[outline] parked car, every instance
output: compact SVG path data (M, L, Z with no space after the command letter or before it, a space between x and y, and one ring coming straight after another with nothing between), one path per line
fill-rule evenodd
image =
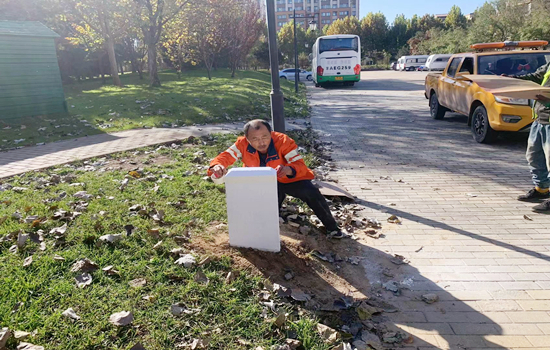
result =
M448 62L452 55L448 54L436 54L429 56L426 62L426 70L431 71L443 71L446 67Z
M293 68L288 68L290 69L285 69L280 71L279 75L280 79L284 79L294 81L295 79L295 69ZM302 81L311 81L313 80L312 73L308 71L303 70L299 70L299 80Z
M470 46L477 51L453 55L443 73L430 73L426 76L425 85L425 96L429 101L430 112L433 119L443 119L447 111L452 111L468 116L468 122L475 140L480 143L490 143L496 139L500 131L517 132L523 131L527 132L532 122L532 111L529 99L518 99L495 95L485 90L466 76L468 75L521 75L531 73L550 61L550 51L540 49L549 43L545 41L521 42L482 43Z
M425 64L427 59L430 56L424 55L416 55L414 56L403 56L398 60L397 69L397 70L402 71L414 71L420 66Z

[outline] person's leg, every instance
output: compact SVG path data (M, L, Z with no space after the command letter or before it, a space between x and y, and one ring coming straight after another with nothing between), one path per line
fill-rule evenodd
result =
M547 161L547 157L545 154L544 141L547 137L543 135L545 130L543 128L544 126L535 121L531 126L526 153L526 157L530 170L535 188L524 195L519 196L518 199L525 201L534 200L548 197L548 195L550 184Z
M278 189L278 207L280 212L284 200L286 197L286 193L285 193L287 185L289 184L284 184L279 182L277 183Z
M536 179L539 181L537 188L538 191L545 190L548 195L548 188L550 184L548 169L550 169L550 125L546 124L540 126L540 133L541 147L544 154L545 160L544 166L546 170L546 177L542 178L544 175L542 172L538 175L540 178ZM547 199L542 203L532 208L535 211L550 211L550 200Z
M306 203L311 208L327 229L327 232L339 231L338 226L331 212L327 202L324 197L311 181L307 180L286 184L284 193L298 198Z

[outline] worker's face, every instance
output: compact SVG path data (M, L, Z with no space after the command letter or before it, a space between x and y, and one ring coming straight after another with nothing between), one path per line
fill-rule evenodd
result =
M266 153L270 144L271 140L271 134L267 128L263 124L258 131L253 129L254 128L249 129L247 139L251 146L261 153Z

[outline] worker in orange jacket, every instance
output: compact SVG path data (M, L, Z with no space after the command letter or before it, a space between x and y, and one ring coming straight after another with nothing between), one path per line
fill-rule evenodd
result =
M314 177L313 173L306 165L298 151L295 141L285 134L272 131L270 124L266 121L257 119L247 123L244 128L245 137L239 137L233 145L212 160L208 172L208 176L223 177L227 172L227 168L240 158L246 167L271 167L277 171L279 209L287 195L298 198L305 202L314 212L324 225L330 238L343 238L344 234L340 231L324 197L311 181Z

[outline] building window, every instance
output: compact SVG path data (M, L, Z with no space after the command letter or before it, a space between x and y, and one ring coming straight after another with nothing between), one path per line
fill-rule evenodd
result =
M277 18L280 19L285 19L288 17L285 15L278 15Z
M294 9L296 9L296 11L300 11L303 10L303 6L298 6Z
M278 26L280 27L284 26L286 22L278 22Z
M288 4L292 4L292 0L288 0Z
M337 16L337 12L335 10L333 13L333 16Z
M338 8L338 5L337 4L333 4L332 7L333 8Z
M345 8L349 7L349 4L340 4L340 8Z
M277 12L282 12L286 10L285 7L279 7L281 8L277 8Z
M318 6L314 6L314 10L316 13L319 9L319 7Z
M289 11L293 11L293 9L294 8L290 7L286 10Z
M356 16L356 11L353 11L352 14L354 16Z
M321 8L324 9L329 9L330 7L330 5L322 5Z
M342 11L338 14L340 14L340 16L347 16L349 15L349 11Z

